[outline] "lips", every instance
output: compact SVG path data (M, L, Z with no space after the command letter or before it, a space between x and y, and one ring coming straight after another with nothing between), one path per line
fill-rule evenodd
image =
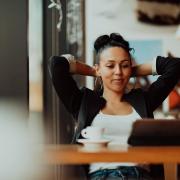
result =
M122 79L113 79L112 81L113 83L122 84L124 80Z

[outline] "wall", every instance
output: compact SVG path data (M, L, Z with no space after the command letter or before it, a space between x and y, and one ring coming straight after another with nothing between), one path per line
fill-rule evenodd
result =
M108 34L112 32L117 32L121 34L128 40L162 40L162 50L161 55L166 55L167 51L168 50L172 51L173 55L180 56L180 52L178 48L180 44L180 40L176 40L175 34L178 26L160 26L138 22L136 16L136 0L97 0L99 1L93 0L86 0L86 62L91 65L93 64L93 43L96 38L100 35L104 34ZM91 77L87 77L87 86L91 88L93 87L93 81Z
M0 68L0 98L17 98L22 100L25 105L29 104L28 103L28 69L27 34L27 1L21 0L12 1L10 0L2 1L1 0L0 11Z

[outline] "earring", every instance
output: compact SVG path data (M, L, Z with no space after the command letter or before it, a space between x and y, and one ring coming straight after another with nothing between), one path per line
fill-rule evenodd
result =
M98 86L97 85L97 76L94 81L94 87Z
M102 80L100 76L96 77L95 80L94 85L95 89L100 91L103 90L103 84Z
M101 77L99 77L100 85L100 90L103 90L103 83Z

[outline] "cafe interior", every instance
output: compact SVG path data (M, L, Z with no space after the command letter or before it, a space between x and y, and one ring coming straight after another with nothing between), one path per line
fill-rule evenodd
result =
M19 0L13 1L7 0L1 1L0 12L0 74L0 80L1 84L0 91L0 123L0 138L1 142L0 155L0 179L11 180L85 180L86 176L81 166L96 162L133 162L140 163L144 162L157 165L162 164L162 168L156 170L163 171L156 179L161 178L168 180L174 180L180 178L180 171L178 167L180 163L180 139L178 144L170 146L166 146L154 145L150 146L120 147L122 146L108 147L108 146L89 149L83 144L72 144L71 142L74 132L75 122L59 98L53 86L49 72L48 65L49 58L52 56L59 56L63 54L72 54L80 61L89 65L93 66L95 62L95 56L93 48L93 43L98 36L114 32L119 33L128 40L130 44L135 50L133 54L133 60L135 64L141 64L152 60L157 56L161 56L180 57L180 0L174 0L57 0ZM160 107L155 110L154 115L155 120L161 119L171 122L180 120L180 79L173 90L165 100ZM154 76L147 76L134 79L130 79L129 85L138 88L146 88L158 78ZM87 86L90 90L94 88L94 78L89 76L73 75L79 87Z

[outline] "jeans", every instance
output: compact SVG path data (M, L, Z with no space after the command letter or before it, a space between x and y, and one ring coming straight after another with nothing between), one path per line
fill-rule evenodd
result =
M98 170L89 174L89 180L152 180L152 178L149 173L149 172L142 168L134 166L129 167L125 166L122 166L115 169L106 169Z

